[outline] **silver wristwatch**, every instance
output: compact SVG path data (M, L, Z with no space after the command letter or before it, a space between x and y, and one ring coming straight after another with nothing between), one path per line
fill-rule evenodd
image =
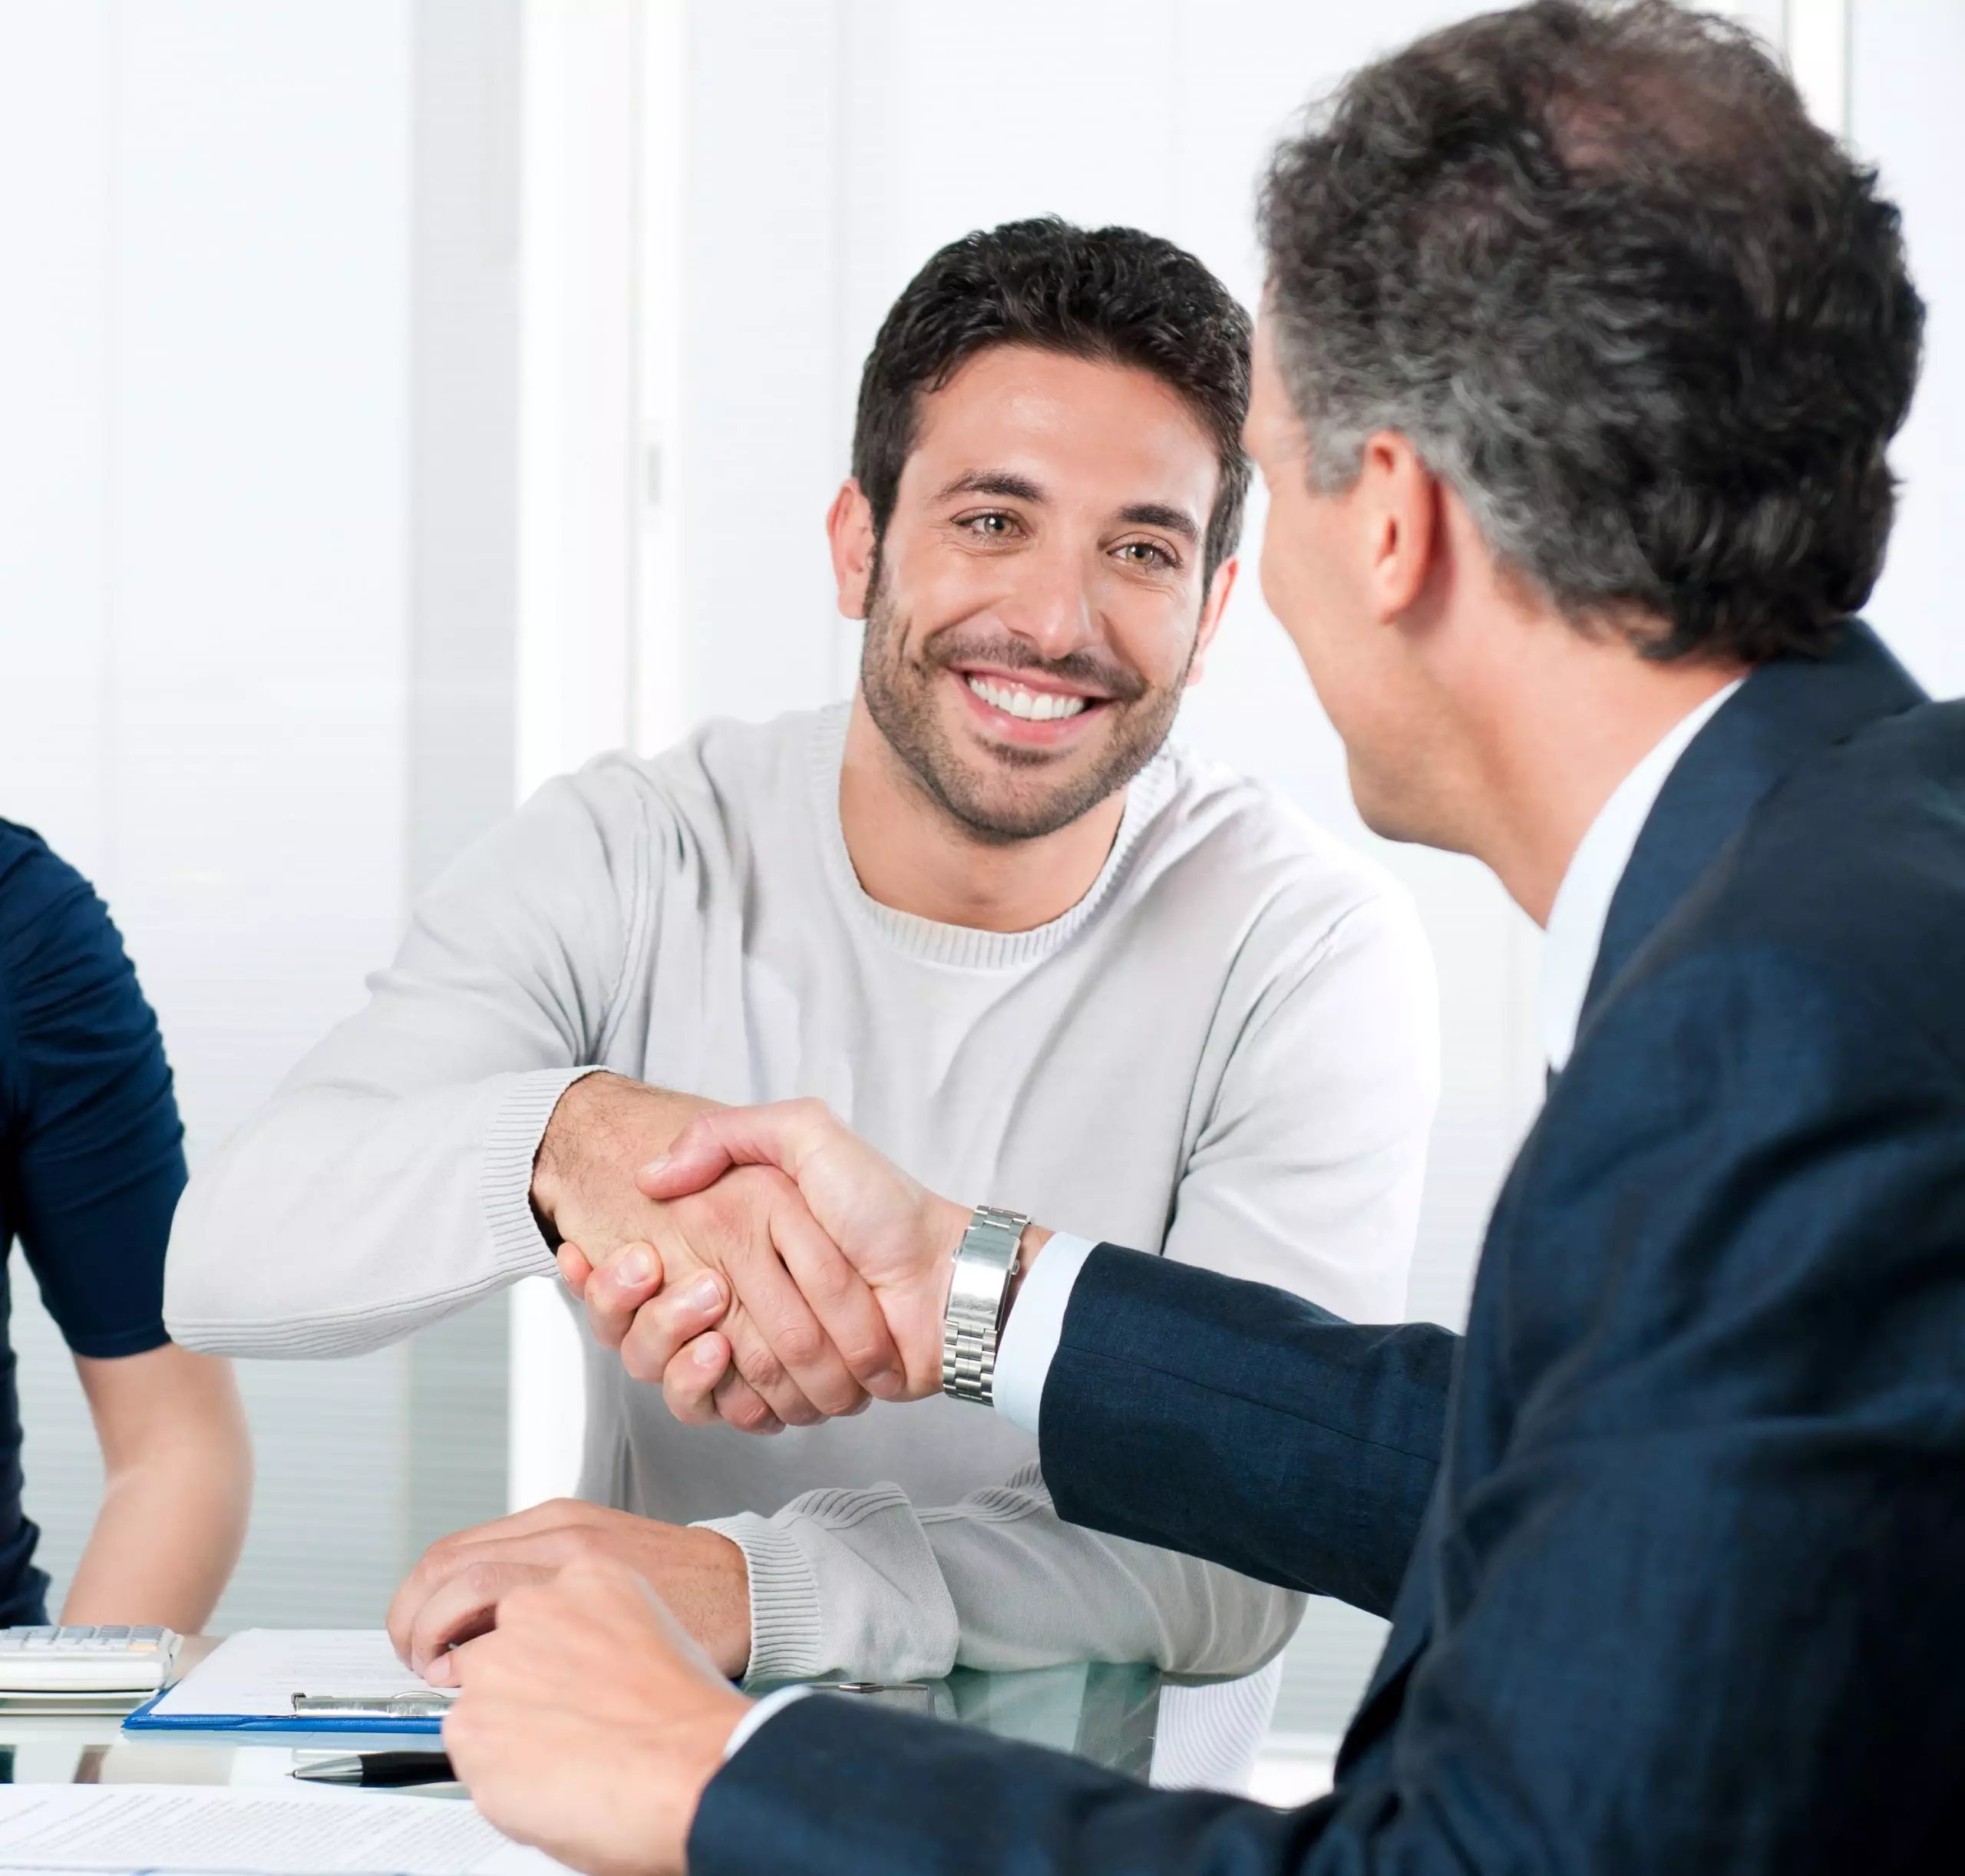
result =
M944 1321L942 1389L953 1398L992 1404L998 1335L1010 1281L1017 1272L1022 1235L1031 1220L1027 1215L979 1204L956 1253Z

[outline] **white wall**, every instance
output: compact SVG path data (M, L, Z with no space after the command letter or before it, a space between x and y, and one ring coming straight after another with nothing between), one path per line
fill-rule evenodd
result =
M443 550L471 527L454 459L496 451L478 405L457 392L481 320L453 319L441 339L447 379L411 315L470 266L471 222L444 193L442 117L417 108L444 9L382 0L7 0L0 7L0 216L9 259L0 332L0 814L37 827L108 899L161 1020L196 1164L254 1108L304 1049L361 999L362 977L393 949L410 884L485 817L484 769L443 758L462 695L477 738L506 745L492 771L495 814L510 800L510 603L500 678L494 632L437 629L496 617L497 550L481 538L461 580ZM450 1370L407 1347L346 1364L247 1364L242 1373L261 1458L253 1534L220 1621L378 1620L420 1525L416 1403L484 1402L470 1349L451 1334ZM80 1547L96 1489L93 1443L67 1356L15 1263L28 1509L48 1530L43 1559L61 1579ZM490 1501L503 1482L502 1326L494 1340ZM474 1472L468 1436L447 1452L436 1522ZM444 413L462 401L476 424L461 446ZM418 246L418 213L436 208L443 239ZM507 15L516 74L515 10L479 6L476 22ZM503 487L509 526L513 441L507 434ZM461 84L496 73L453 58Z
M1959 193L1965 176L1965 8L1957 0L1863 0L1853 9L1849 61L1851 141L1879 167L1884 187L1902 208L1913 272L1928 306L1925 366L1911 418L1891 455L1902 484L1900 515L1871 616L1923 683L1939 696L1965 693L1965 632L1958 596L1957 539L1965 512L1965 461L1958 441L1965 433L1965 210Z
M405 510L407 41L388 0L357 0L332 10L235 3L14 3L0 14L0 217L15 249L0 311L5 566L5 685L0 686L0 802L88 873L111 903L164 1029L195 1160L239 1121L296 1055L359 996L362 963L387 952L401 912ZM368 1607L395 1563L400 1356L345 1369L286 1368L246 1377L265 1458L252 1545L231 1604L249 1610L289 1582L339 1616ZM21 1308L28 1508L49 1524L49 1561L58 1570L80 1540L76 1504L57 1496L56 1441L80 1413L64 1356ZM347 1518L381 1501L387 1522Z

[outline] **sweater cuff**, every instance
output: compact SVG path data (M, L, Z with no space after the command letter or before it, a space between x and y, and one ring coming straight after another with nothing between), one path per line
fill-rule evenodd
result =
M497 1269L512 1276L551 1273L555 1263L530 1204L530 1187L539 1145L553 1112L565 1090L579 1079L600 1070L598 1064L570 1068L529 1072L515 1075L487 1133L482 1165L482 1203Z
M749 1584L751 1648L745 1684L813 1679L838 1665L822 1659L823 1637L818 1583L809 1561L790 1529L753 1514L745 1513L725 1518L702 1521L699 1527L715 1531L737 1545L746 1557Z

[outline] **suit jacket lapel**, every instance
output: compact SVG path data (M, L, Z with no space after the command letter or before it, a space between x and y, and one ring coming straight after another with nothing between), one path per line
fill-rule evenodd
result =
M1714 860L1758 804L1811 751L1845 738L1863 725L1926 702L1925 695L1866 624L1851 619L1835 650L1822 659L1782 659L1758 669L1702 729L1675 765L1646 820L1611 903L1584 1006L1584 1022L1626 966Z

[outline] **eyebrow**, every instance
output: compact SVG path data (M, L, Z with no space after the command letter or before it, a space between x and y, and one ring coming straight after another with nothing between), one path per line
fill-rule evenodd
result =
M937 494L937 501L963 494L982 494L1040 504L1045 499L1042 488L1027 477L1005 471L980 470L968 471L946 484Z
M969 471L952 481L937 493L938 502L959 495L982 494L1040 504L1046 499L1042 488L1028 477L1005 471L980 470ZM1200 530L1194 520L1183 509L1160 504L1131 504L1120 510L1118 519L1127 524L1164 528L1191 543L1198 541Z
M1161 528L1177 534L1191 543L1199 540L1199 529L1193 518L1184 510L1157 504L1131 504L1121 510L1120 519L1130 524Z

